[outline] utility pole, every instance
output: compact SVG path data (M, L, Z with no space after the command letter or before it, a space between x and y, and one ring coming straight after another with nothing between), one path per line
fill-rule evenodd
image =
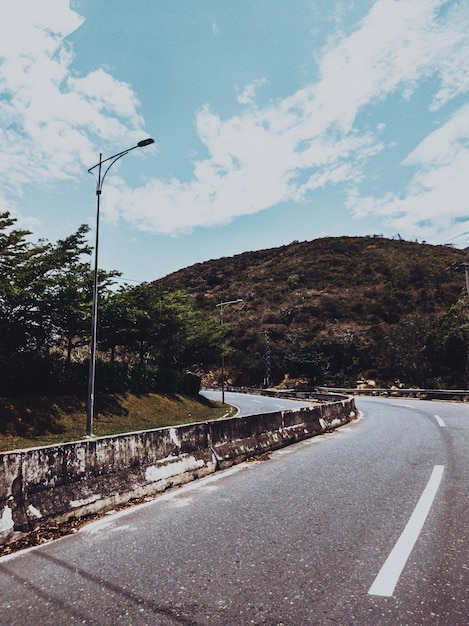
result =
M224 348L224 339L222 334L221 358L222 376L222 383L221 387L222 395L222 403L225 404L225 371ZM216 305L220 310L220 324L223 328L223 320L224 310L227 306L243 302L242 298L237 298L239 299L228 301L223 301Z
M268 330L263 330L265 345L265 368L264 387L267 388L270 386L271 370L271 356Z

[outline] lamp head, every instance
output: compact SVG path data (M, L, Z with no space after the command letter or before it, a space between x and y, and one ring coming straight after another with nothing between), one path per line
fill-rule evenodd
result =
M152 138L149 138L142 140L137 143L137 147L143 147L154 143L154 139Z

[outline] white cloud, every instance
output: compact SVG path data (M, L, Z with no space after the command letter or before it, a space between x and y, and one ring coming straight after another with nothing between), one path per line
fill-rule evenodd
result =
M453 4L452 9L447 18L444 29L440 36L440 40L442 44L440 54L437 60L440 69L441 87L434 99L432 110L436 110L460 94L467 94L469 90L469 65L467 61L469 50L469 43L467 34L469 21L469 5L465 3Z
M140 104L135 94L128 84L117 80L103 70L99 69L81 78L70 78L68 81L68 86L71 91L80 98L94 107L100 113L115 115L118 118L124 119L127 123L135 128L143 125L143 120L141 116L137 114L137 110Z
M469 214L467 200L469 196L469 149L469 104L463 106L443 125L425 138L407 157L401 165L417 169L404 195L390 193L382 198L362 198L351 195L349 205L358 217L370 214L382 217L403 235L411 237L418 233L422 239L431 240L440 239L443 233L448 233L447 240L456 237L458 232L467 231L467 226L457 223L464 219L469 220Z
M256 91L258 88L266 84L267 80L264 76L263 78L256 80L249 84L245 86L242 92L238 93L237 99L240 104L253 104L255 99Z
M406 219L415 229L429 211L417 202L417 187L427 188L427 200L441 207L444 177L460 187L466 148L461 145L457 159L431 169L426 167L418 150L407 158L422 170L419 178L416 174L407 198L359 199L357 188L364 176L362 165L385 148L371 131L362 132L356 127L358 114L367 107L382 103L389 94L397 92L404 98L410 99L420 83L431 76L439 78L441 88L433 101L440 103L462 90L460 78L457 85L449 79L467 59L468 13L440 0L378 0L353 33L327 45L320 63L320 80L289 97L262 109L249 109L242 115L223 121L206 107L197 115L197 130L209 157L195 163L193 180L189 183L152 181L138 191L119 189L120 200L116 198L122 216L142 229L158 232L184 232L197 225L222 224L238 216L256 212L285 201L303 201L312 190L328 185L349 184L355 191L351 192L350 205L360 215L399 211L404 217L392 219L397 224ZM251 103L261 80L247 86L237 99L243 103ZM446 150L435 135L428 143L437 155ZM435 208L430 215L433 224L437 223L442 211ZM451 215L454 219L464 208L458 201ZM379 136L388 126L382 123L375 127ZM454 131L459 138L460 128Z
M121 217L139 229L165 233L187 232L196 227L227 223L238 216L254 213L286 201L297 202L311 198L311 193L330 184L352 189L348 205L357 216L380 215L397 227L427 234L440 231L466 215L468 147L466 123L469 113L464 105L449 119L448 105L469 91L469 8L463 3L441 0L377 0L365 18L349 34L332 37L318 60L319 77L316 82L269 106L243 108L242 114L223 120L206 105L196 115L196 128L207 156L194 161L192 180L149 180L138 189L130 189L120 178L109 178L103 205L111 219ZM67 0L0 2L8 19L0 22L0 92L1 150L0 171L9 188L19 193L27 182L50 182L74 176L96 158L93 143L140 139L144 122L139 113L139 102L131 87L99 68L83 77L73 73L73 50L63 38L81 25L81 17L69 8ZM388 120L375 120L369 128L361 127L360 115L384 104L389 95L412 102L421 86L432 81L432 92L426 105L439 126L402 161L403 170L416 169L406 193L396 194L394 190L375 199L360 186L365 184L365 165L387 148L396 145L404 127L394 128ZM246 85L238 95L239 104L253 105L257 89L269 79L265 77Z
M82 25L82 18L70 8L68 0L50 0L46 3L35 0L0 1L2 19L0 23L0 88L2 95L0 99L0 138L2 149L0 172L8 190L20 196L24 184L38 184L45 185L83 173L83 165L95 161L94 141L108 142L123 138L127 141L140 138L143 121L137 111L139 103L131 88L100 69L81 77L72 74L74 53L65 38Z
M434 242L449 241L468 231L464 224L469 218L467 203L469 192L469 105L465 104L451 114L440 116L440 126L421 141L402 161L403 173L414 171L406 190L398 194L391 191L381 197L360 196L355 188L351 193L348 204L357 217L378 216L385 219L388 225L409 238L417 237ZM432 11L429 15L433 21L425 20L425 26L408 48L411 53L408 60L418 67L418 72L425 80L432 72L438 74L440 84L429 106L429 111L436 112L456 97L467 94L469 90L469 70L467 62L469 55L469 41L467 37L469 26L469 7L457 3L427 2ZM412 79L409 75L404 84L409 93L418 85L418 77ZM446 11L438 22L434 19L438 9Z

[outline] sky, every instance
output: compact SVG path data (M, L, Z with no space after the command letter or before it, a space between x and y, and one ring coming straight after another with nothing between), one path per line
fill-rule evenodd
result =
M152 136L156 143L129 152L110 167L102 186L99 239L99 266L120 271L127 284L151 281L198 262L329 236L380 235L464 248L469 246L469 6L468 0L131 0L0 0L0 212L9 211L17 220L17 227L31 230L33 240L46 239L52 243L75 232L81 224L90 224L90 242L94 244L96 213L96 181L87 170L99 161L136 145L141 140Z

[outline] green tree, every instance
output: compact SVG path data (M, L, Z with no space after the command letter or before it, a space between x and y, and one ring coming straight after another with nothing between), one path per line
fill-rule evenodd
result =
M63 347L66 357L66 363L70 363L75 350L87 344L89 339L91 304L91 289L92 277L89 262L83 262L82 257L91 255L91 249L84 239L89 231L88 225L82 225L74 234L58 242L50 248L47 262L49 267L45 273L45 282L43 296L43 305L44 321L50 325L50 337L52 344L57 348Z
M380 372L383 379L389 382L399 379L406 386L413 386L424 387L430 371L430 365L426 348L428 336L434 325L433 317L413 313L403 317L398 324L393 325L382 337L377 354L376 369Z
M0 386L2 393L30 393L38 389L45 393L51 385L56 389L63 370L61 365L62 355L65 354L65 362L70 363L74 349L88 342L91 302L91 275L89 264L81 260L92 252L85 239L89 229L86 225L81 226L77 232L53 245L46 241L39 241L36 245L29 240L31 232L15 228L16 220L4 212L0 217L0 367L2 375ZM102 278L105 285L114 273L105 273Z
M466 292L460 298L439 321L438 325L434 327L427 340L426 351L430 366L431 386L466 389L469 383L469 305Z
M213 358L219 338L219 328L215 321L195 307L193 301L180 291L166 291L147 283L134 287L123 287L118 292L108 292L101 308L100 329L100 348L109 352L110 363L127 362L137 372L138 384L150 387L162 381L165 375L177 379L186 370L196 368L202 363Z
M12 228L17 221L6 212L0 216L0 325L1 343L0 352L3 358L10 359L19 354L30 353L37 356L48 349L51 330L51 325L44 306L44 298L49 287L48 278L51 268L51 245L43 240L36 245L27 240L31 232L24 230Z
M325 354L317 349L313 345L291 353L287 356L286 363L289 374L296 378L306 378L311 386L324 384L330 367L329 361Z

